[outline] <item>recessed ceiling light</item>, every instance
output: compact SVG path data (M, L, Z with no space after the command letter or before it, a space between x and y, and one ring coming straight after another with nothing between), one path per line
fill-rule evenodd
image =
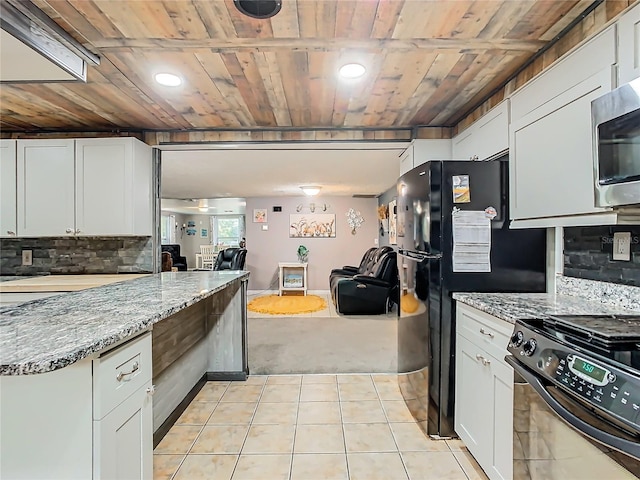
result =
M351 64L346 64L339 68L339 72L340 76L344 78L351 79L358 78L365 74L366 70L364 66L360 64L354 63L349 63Z
M154 76L156 82L164 86L179 86L183 81L176 75L169 73L159 73Z

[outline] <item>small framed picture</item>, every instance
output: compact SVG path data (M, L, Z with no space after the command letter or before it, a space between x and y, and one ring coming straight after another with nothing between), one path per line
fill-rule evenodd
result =
M200 238L208 238L208 229L204 228L201 228L200 231Z
M267 209L254 209L253 212L253 222L256 223L266 223L267 221Z

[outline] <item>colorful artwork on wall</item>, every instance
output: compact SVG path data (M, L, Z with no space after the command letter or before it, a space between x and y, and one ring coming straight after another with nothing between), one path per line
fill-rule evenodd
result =
M332 238L336 236L335 223L335 214L321 214L290 214L290 238L307 238L311 237L326 238Z
M266 223L267 221L267 209L254 209L253 212L253 222L256 223Z

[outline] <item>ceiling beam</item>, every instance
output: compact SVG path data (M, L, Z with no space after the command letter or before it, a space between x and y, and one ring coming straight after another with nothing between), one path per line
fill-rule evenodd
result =
M545 45L544 41L533 40L481 39L457 39L443 38L403 40L399 39L341 39L301 38L250 38L216 39L122 39L107 38L92 41L92 45L104 52L131 49L176 50L183 51L187 49L206 49L213 52L227 52L270 49L281 49L303 51L375 50L388 50L396 52L421 50L419 49L448 51L453 50L463 53L485 52L487 50L499 50L516 53L537 51Z

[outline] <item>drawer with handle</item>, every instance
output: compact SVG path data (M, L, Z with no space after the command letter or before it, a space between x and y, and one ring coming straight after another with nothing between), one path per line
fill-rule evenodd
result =
M503 358L506 353L506 350L513 327L512 324L469 306L457 303L457 329L458 333L477 345L481 345L489 353L497 358Z
M142 386L150 381L152 377L151 334L148 332L104 354L94 361L93 381L94 397L94 419L98 420L102 418L131 395Z

